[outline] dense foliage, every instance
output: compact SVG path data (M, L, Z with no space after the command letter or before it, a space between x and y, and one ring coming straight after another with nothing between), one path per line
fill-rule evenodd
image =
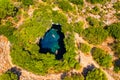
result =
M120 10L120 1L115 3L114 3L113 7L117 10Z
M33 4L33 0L22 0L23 5L28 6Z
M72 11L73 9L73 8L69 1L65 0L59 0L58 3L58 7L62 9L64 11Z
M83 6L84 2L83 0L68 0L74 4L78 5Z
M86 80L108 80L104 72L103 72L99 69L94 69L91 71L89 71L86 77Z
M113 36L115 39L120 40L120 22L118 23L114 23L108 26L107 25L107 29L111 36Z
M102 4L106 3L106 2L110 0L86 0L89 2L93 4L99 3Z
M79 45L79 49L83 52L85 53L89 53L91 49L90 46L84 43L80 43Z
M71 76L64 76L66 77L62 80L84 80L84 76L80 74L71 74Z
M96 62L100 65L104 67L110 67L112 63L110 62L112 62L112 58L111 55L110 55L103 50L99 48L93 48L92 53L92 55Z
M95 15L100 13L100 8L97 6L95 6L95 8L94 6L90 12L93 14L95 14Z
M101 27L102 26L102 22L98 21L98 19L91 17L89 17L85 20L87 20L90 26L95 27Z
M0 76L0 80L18 80L18 76L10 71L7 71L7 72L1 75Z
M11 0L0 0L0 18L4 18L8 16L15 16L15 15L18 10L10 1Z
M101 27L88 27L90 28L86 28L83 32L83 35L84 39L88 41L89 43L96 44L101 44L107 37L108 36L108 32Z
M9 26L12 24L8 22L9 23L7 23L4 25L0 25L0 35L4 35L5 36L11 41L13 37L12 38L13 34L14 30L15 32L15 28Z
M84 23L80 21L81 22L77 22L73 24L74 32L79 33L77 34L82 35L83 29L84 31L83 27Z

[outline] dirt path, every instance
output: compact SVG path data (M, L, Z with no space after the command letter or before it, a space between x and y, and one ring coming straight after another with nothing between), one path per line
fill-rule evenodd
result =
M6 72L6 70L7 70L11 67L8 57L8 53L10 53L10 43L6 37L4 36L0 36L0 74Z

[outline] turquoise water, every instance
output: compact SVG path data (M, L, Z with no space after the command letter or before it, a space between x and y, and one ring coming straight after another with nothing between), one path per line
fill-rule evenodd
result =
M52 53L56 53L56 52L60 47L58 41L60 38L59 34L58 34L56 29L50 29L45 35L42 39L41 42L41 47L43 48L50 49Z

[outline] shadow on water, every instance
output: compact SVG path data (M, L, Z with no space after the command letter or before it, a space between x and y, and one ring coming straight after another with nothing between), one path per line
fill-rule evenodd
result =
M39 42L40 50L39 52L41 53L45 53L49 52L53 54L55 54L55 58L58 60L62 59L63 57L63 55L66 51L65 45L63 39L64 41L65 36L64 35L61 31L61 25L57 24L52 24L52 26L45 34L43 38L41 38ZM46 35L48 33L50 33L48 32L52 29L55 29L58 35L59 35L59 39L57 40L59 48L57 51L57 53L53 53L51 50L51 48L42 48L42 43L41 42ZM50 42L48 45L51 44ZM53 42L54 42L54 41L53 40Z

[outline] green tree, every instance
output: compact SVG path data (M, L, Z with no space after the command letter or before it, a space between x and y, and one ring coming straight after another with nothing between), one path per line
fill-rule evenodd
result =
M96 62L100 65L107 68L108 67L109 67L113 64L111 63L112 61L112 57L107 53L103 50L99 48L93 48L92 53L92 55Z
M4 18L8 16L15 16L18 10L10 1L11 0L0 0L0 18Z
M78 5L83 6L84 2L83 0L68 0L74 4Z
M22 0L23 5L28 6L33 4L33 0Z
M90 28L86 28L83 32L83 34L82 34L84 39L86 40L90 43L95 44L100 44L107 38L108 34L108 32L101 27L88 27Z
M115 39L120 40L120 22L116 23L114 23L108 26L107 25L107 29L111 36L113 36Z
M102 26L102 22L101 22L97 19L93 17L87 17L86 19L88 22L90 26L95 27L101 27Z
M98 4L103 4L107 2L108 1L110 0L86 0L89 2L93 4L100 3Z
M59 0L58 3L58 7L62 9L64 11L72 11L73 9L73 8L69 1L65 0Z
M84 23L80 21L81 22L77 22L73 24L74 32L79 33L77 34L82 35L83 29L84 31L83 27Z
M1 75L0 76L0 80L18 80L18 76L10 71L7 71L7 72Z
M84 76L81 74L71 74L71 76L64 76L66 77L62 80L84 80Z
M94 69L91 71L89 71L86 77L86 80L108 80L104 72L103 72L99 69Z
M120 10L120 1L119 1L115 3L114 3L113 7L117 10Z
M86 53L90 52L91 48L90 46L84 43L80 43L78 48L83 52Z
M97 6L96 6L92 8L91 13L95 14L95 15L99 13L100 13L100 8Z

